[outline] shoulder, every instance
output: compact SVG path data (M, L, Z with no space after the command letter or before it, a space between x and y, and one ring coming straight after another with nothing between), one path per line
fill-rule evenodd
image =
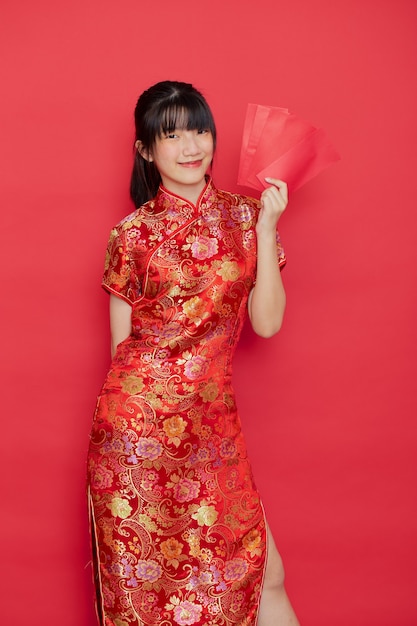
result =
M147 241L148 235L145 222L147 213L150 203L146 203L126 216L121 220L111 229L107 249L107 255L109 258L123 256L126 262L135 262L142 259L147 251Z
M110 238L117 238L123 241L131 239L140 239L149 218L152 214L154 201L149 201L126 216L122 219L111 229Z
M154 206L154 201L152 200L142 205L126 216L113 228L120 232L127 230L131 228L139 227L143 222L147 215L151 214L153 210Z

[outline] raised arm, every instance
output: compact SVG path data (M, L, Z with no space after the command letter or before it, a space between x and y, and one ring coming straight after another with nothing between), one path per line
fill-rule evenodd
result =
M131 318L132 308L126 301L119 297L112 294L110 294L110 319L111 341L111 355L114 356L117 345L130 335L132 327Z
M272 184L261 194L261 208L256 226L257 242L257 268L256 283L250 294L248 304L248 310L251 323L254 330L258 335L267 338L277 333L281 328L286 302L286 298L276 254L276 231L278 220L287 206L288 198L288 191L286 183L280 180L267 178L267 182Z

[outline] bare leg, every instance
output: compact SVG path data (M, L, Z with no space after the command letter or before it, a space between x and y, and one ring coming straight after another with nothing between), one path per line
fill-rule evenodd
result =
M281 558L278 552L273 537L267 525L268 554L266 567L264 584L261 597L258 621L258 626L300 626L297 618L292 608L284 587L284 570Z

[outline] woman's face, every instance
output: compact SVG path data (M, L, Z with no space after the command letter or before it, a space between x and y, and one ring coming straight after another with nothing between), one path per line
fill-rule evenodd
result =
M175 194L195 202L205 185L205 175L211 163L213 156L213 139L210 130L198 130L176 129L159 137L158 136L148 158L155 163L165 188Z

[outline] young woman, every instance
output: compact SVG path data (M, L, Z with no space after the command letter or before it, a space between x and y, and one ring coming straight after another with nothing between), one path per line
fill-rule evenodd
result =
M168 81L156 84L141 95L135 109L136 137L131 193L137 209L112 230L107 251L103 285L110 293L110 314L113 360L97 404L89 452L89 493L95 561L99 621L104 626L174 625L287 626L298 624L284 589L282 564L267 524L248 460L231 382L231 361L247 310L255 332L266 338L279 331L285 308L285 294L279 271L286 261L275 227L288 202L285 182L271 179L260 201L216 189L209 175L216 142L216 132L212 114L202 95L189 84Z

